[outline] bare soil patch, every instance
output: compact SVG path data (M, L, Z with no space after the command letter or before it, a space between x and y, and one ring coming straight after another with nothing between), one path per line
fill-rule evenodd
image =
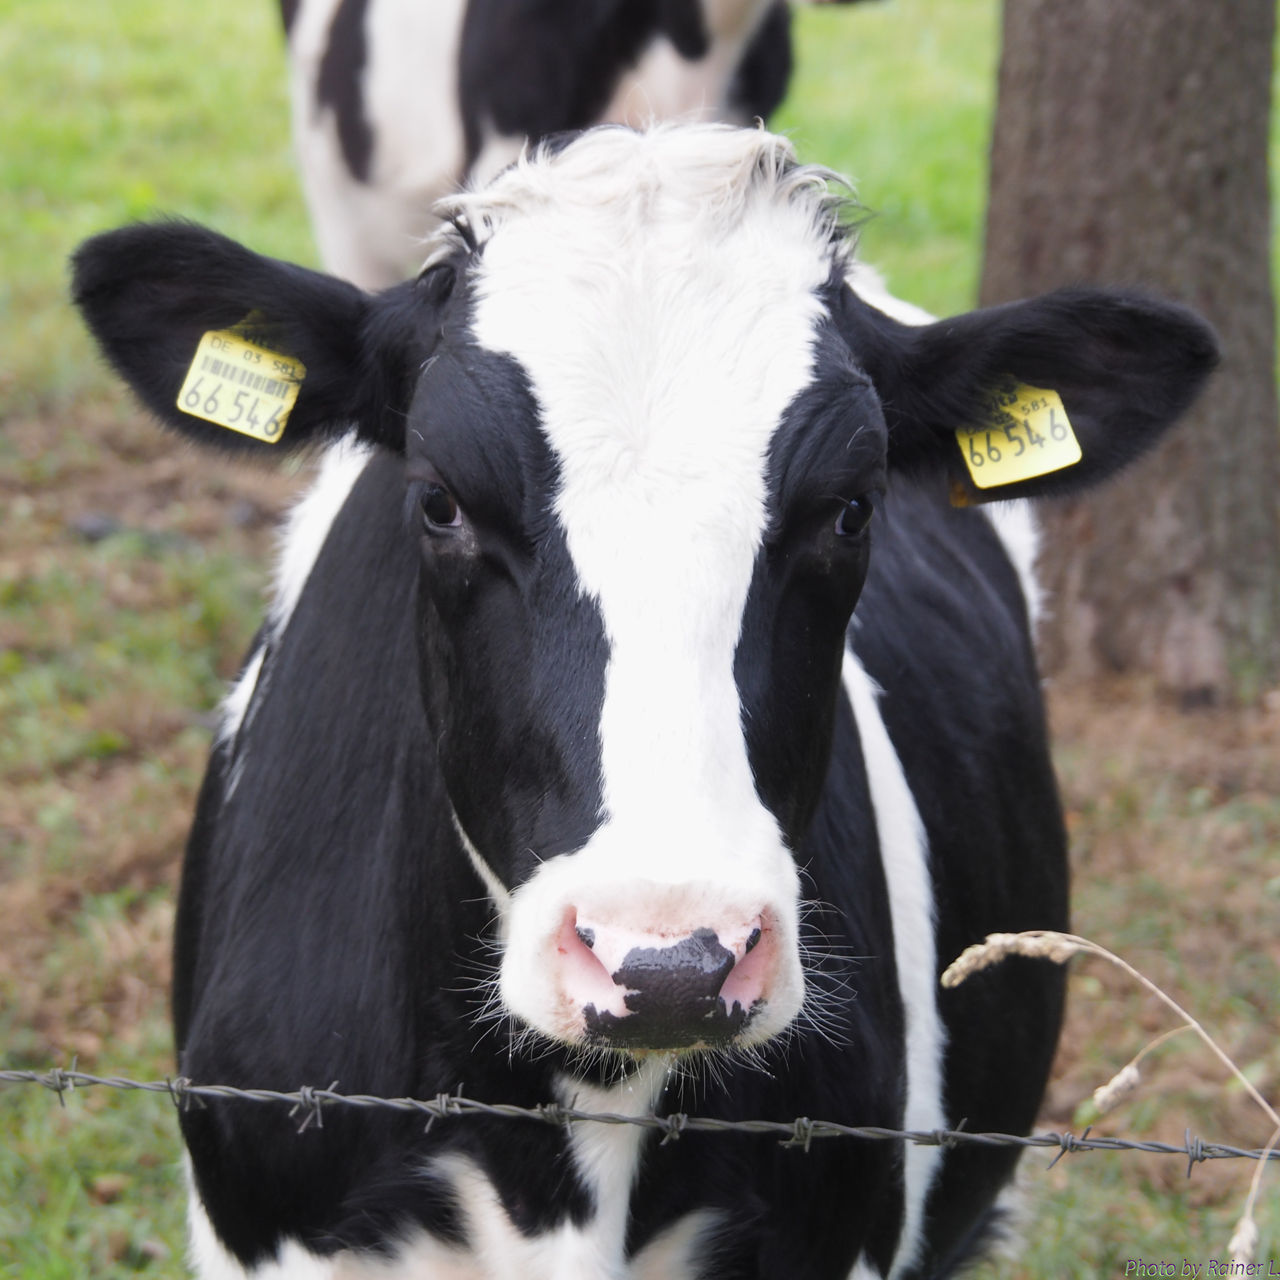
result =
M67 420L10 420L0 438L0 963L0 1019L11 1058L91 1061L109 1039L129 1039L145 1019L161 1016L168 982L172 892L207 748L212 707L255 627L274 529L307 473L295 465L248 466L192 450L123 403L89 405Z

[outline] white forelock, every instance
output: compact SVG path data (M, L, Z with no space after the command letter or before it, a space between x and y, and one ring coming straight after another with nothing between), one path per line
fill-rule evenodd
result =
M841 253L846 239L839 229L839 214L849 201L830 188L849 186L844 178L823 167L798 164L789 139L765 131L712 123L698 124L667 122L636 130L623 126L593 128L559 151L545 144L526 150L485 188L459 193L437 202L437 213L466 223L479 243L486 243L508 219L526 220L552 208L606 221L629 242L642 230L664 222L678 230L690 223L727 230L761 206L761 199L793 209L824 239L831 239ZM449 248L456 242L450 227L440 233Z

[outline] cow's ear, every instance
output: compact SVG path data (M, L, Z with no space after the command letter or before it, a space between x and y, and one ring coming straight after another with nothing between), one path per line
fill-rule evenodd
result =
M1132 292L1069 289L924 325L904 325L872 307L848 287L841 289L837 320L855 356L876 385L889 429L889 467L905 471L947 471L954 490L985 499L1069 494L1107 478L1151 446L1187 409L1218 361L1218 343L1211 328L1186 308ZM1030 454L1055 464L1053 469L1029 476L1037 464ZM1062 403L1054 418L1043 405L1053 403L1053 392ZM957 429L980 428L979 435L957 437ZM1064 416L1079 450L1066 442ZM1040 406L1041 418L1025 412L1029 403ZM1015 451L1020 467L1011 468Z
M73 299L107 358L144 403L166 425L198 441L230 450L276 452L347 431L354 424L368 440L402 450L404 415L420 361L407 297L410 284L373 297L335 278L256 254L211 230L180 222L136 225L94 237L80 246L73 259ZM284 403L283 429L260 426ZM231 334L221 345L203 342L207 334ZM196 393L191 390L200 372L198 355L206 377ZM288 408L292 382L300 378L295 402ZM280 359L246 353L246 344ZM236 370L219 380L229 363Z

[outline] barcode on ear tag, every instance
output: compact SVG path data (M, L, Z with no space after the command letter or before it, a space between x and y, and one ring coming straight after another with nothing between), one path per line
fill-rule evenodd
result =
M287 419L295 404L306 370L301 362L248 341L233 331L209 331L202 336L175 403L183 412L268 443L275 444L282 438Z
M986 423L957 429L956 436L974 486L987 489L1026 480L1071 466L1079 461L1083 454L1057 392L1021 384L1012 384L993 395Z

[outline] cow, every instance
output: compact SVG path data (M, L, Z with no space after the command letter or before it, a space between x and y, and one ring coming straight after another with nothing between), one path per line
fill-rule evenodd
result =
M744 124L768 119L785 94L793 63L787 0L605 0L589 3L507 0L282 0L282 16L289 43L290 87L295 143L319 253L327 269L369 289L390 286L412 274L422 259L421 243L432 227L434 201L465 183L481 185L517 156L526 142L597 123L698 117Z
M269 456L336 439L286 531L274 602L224 709L186 853L176 925L173 1011L180 1072L198 1082L427 1098L459 1088L483 1102L788 1122L798 1115L891 1128L1030 1131L1060 1032L1064 977L1058 965L1020 958L942 991L939 968L988 932L1067 927L1067 853L1016 546L974 499L1052 497L1098 483L1152 444L1189 404L1217 360L1214 334L1188 310L1135 293L1072 289L922 325L896 321L849 286L854 249L828 178L767 131L708 125L594 129L530 152L482 190L453 197L420 275L378 294L256 253L189 223L138 224L88 240L74 257L74 299L109 360L162 423L201 444ZM192 1259L204 1280L395 1280L425 1278L862 1280L952 1275L991 1235L1017 1151L827 1138L803 1150L757 1134L689 1132L668 1144L635 1127L466 1117L434 1121L385 1110L328 1109L322 1127L231 1098L181 1112L190 1164ZM987 420L1009 379L1057 393L1080 450L1072 465L979 490L967 479L957 426ZM296 401L273 445L189 413L199 343L240 332L297 372Z

